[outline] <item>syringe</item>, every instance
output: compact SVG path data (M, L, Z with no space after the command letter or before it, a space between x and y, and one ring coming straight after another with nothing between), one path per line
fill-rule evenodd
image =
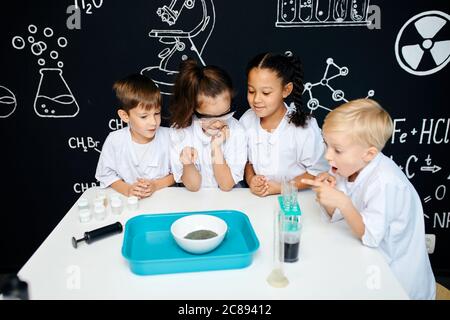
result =
M74 248L77 248L79 242L84 241L89 244L95 241L117 233L121 233L123 229L123 225L119 222L115 223L111 224L91 231L85 232L83 238L77 240L75 237L72 237L72 244Z

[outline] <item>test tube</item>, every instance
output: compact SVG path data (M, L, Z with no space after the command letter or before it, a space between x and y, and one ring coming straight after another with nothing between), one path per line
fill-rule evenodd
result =
M341 22L345 20L347 15L348 7L348 0L334 0L333 15L334 20L337 22Z
M352 0L350 15L352 20L355 21L364 21L366 18L368 6L368 0Z
M285 287L290 283L284 273L283 265L284 257L284 245L282 237L282 233L284 228L284 223L282 218L282 214L277 205L273 212L273 268L266 281L272 286L277 288L281 288Z

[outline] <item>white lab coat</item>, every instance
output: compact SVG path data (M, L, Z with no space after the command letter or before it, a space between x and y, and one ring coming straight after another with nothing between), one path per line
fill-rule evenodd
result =
M169 128L159 127L156 132L155 137L149 144L149 148L145 153L142 160L140 162L134 148L130 130L128 126L119 130L110 133L107 137L103 145L95 176L100 183L100 187L105 188L109 186L115 181L122 180L130 184L136 182L138 178L155 179L162 178L170 174L170 169Z
M192 121L192 125L183 129L171 129L171 165L175 181L180 183L183 172L183 166L180 160L180 154L183 148L187 146L195 148L198 153L198 157L195 163L196 168L200 172L202 179L201 187L219 187L214 175L211 157L211 137L207 136L202 130L200 123L197 117L193 116ZM244 170L247 158L246 136L244 130L235 118L231 118L226 121L230 131L230 137L221 145L225 160L230 169L235 184L243 180Z
M435 281L425 244L424 214L420 199L415 189L403 173L393 161L380 152L359 174L354 182L348 182L346 178L336 176L337 183L336 187L350 197L354 205L361 215L365 226L365 232L362 238L363 244L372 247L377 247L384 257L401 284L411 299L435 299ZM331 218L332 222L343 219L341 212L337 208ZM324 216L330 217L324 211Z
M305 127L296 127L293 123L289 123L288 111L274 131L270 133L263 129L260 124L260 120L252 109L248 109L239 120L245 129L248 139L248 152L249 162L251 163L256 174L265 176L270 180L281 182L284 176L290 180L306 172L315 175L329 170L329 166L327 162L324 158L325 146L317 121L313 118L309 119Z

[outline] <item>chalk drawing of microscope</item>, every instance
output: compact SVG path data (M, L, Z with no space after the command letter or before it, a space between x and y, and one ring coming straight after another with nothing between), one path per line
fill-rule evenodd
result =
M141 74L145 75L152 79L158 86L162 94L171 95L175 76L178 72L178 68L181 61L191 58L198 60L201 64L206 65L202 55L204 49L212 33L215 23L215 10L213 0L172 0L169 6L165 6L158 8L157 13L161 20L171 26L175 25L177 22L182 25L179 19L182 13L188 10L193 10L196 6L198 11L201 11L201 19L194 27L187 31L181 29L159 30L154 29L150 31L149 37L154 38L158 38L160 42L168 46L161 51L158 55L160 61L159 65L147 67L141 70ZM202 34L206 36L199 37Z
M317 27L340 26L367 26L371 22L367 20L370 0L278 0L276 27Z

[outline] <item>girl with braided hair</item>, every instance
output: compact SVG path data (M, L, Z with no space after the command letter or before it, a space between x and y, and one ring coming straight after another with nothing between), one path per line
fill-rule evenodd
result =
M248 64L246 72L248 85L247 98L251 108L245 112L240 121L246 131L248 139L248 161L245 168L245 179L252 192L260 197L281 193L281 183L283 179L294 181L298 189L308 188L308 185L301 183L302 178L313 177L322 171L328 171L329 167L323 156L325 148L320 129L315 119L302 110L303 77L303 68L299 59L289 52L285 54L267 53L258 54ZM293 100L289 106L284 100Z

